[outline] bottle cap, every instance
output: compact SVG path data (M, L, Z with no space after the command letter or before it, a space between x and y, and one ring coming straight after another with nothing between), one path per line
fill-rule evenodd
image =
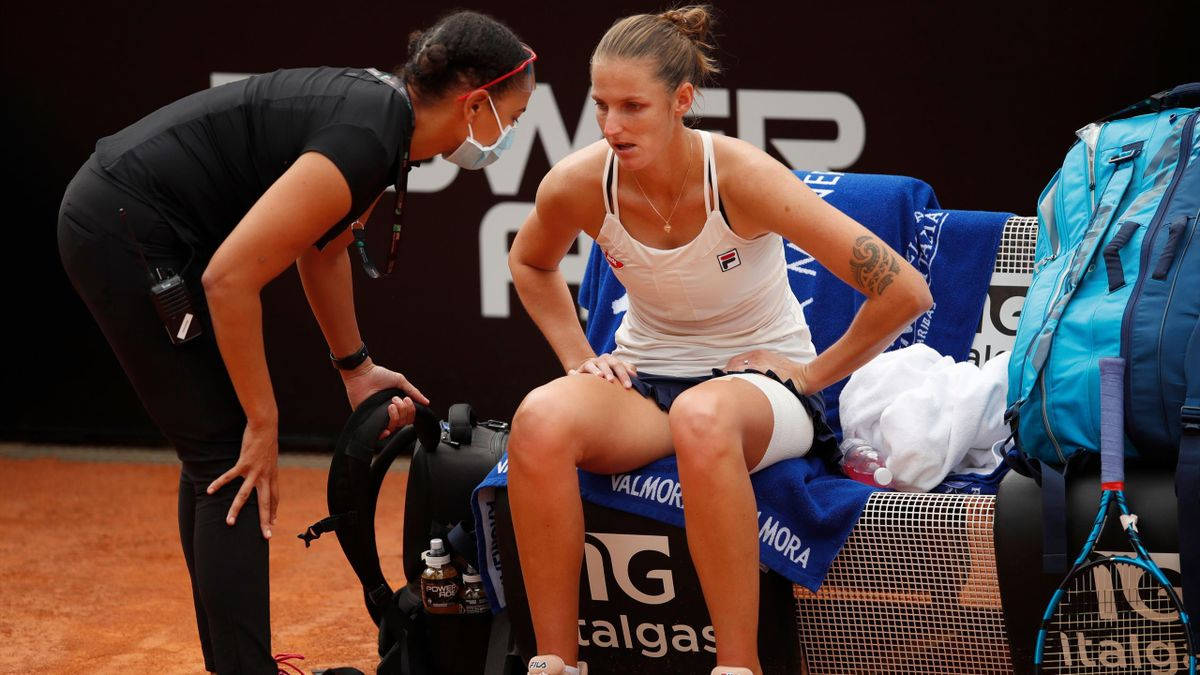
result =
M433 538L430 543L430 550L423 552L422 557L428 566L433 567L440 567L449 564L450 560L450 556L446 551L442 540L438 538Z
M881 487L887 487L893 480L893 475L891 471L885 467L879 467L874 472L873 476L875 483Z

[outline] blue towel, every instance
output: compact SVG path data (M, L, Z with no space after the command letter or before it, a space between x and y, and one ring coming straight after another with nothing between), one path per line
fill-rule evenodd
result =
M902 176L796 171L796 175L831 204L867 227L921 271L930 285L935 304L888 348L893 349L921 342L956 360L966 360L978 326L1004 223L1011 214L942 210L931 187L922 181ZM799 247L784 241L791 288L801 302L818 352L825 350L843 334L866 298L834 276ZM599 247L593 246L579 293L579 304L588 311L587 338L597 353L611 352L615 346L614 334L623 316L625 290L605 262ZM829 424L840 435L838 402L845 380L822 390Z
M814 592L818 590L831 564L859 517L870 494L877 489L849 479L829 469L823 461L813 456L782 461L753 474L751 480L757 501L761 561L774 571ZM678 478L676 459L672 455L632 472L608 476L579 471L581 494L589 502L683 527L684 521ZM495 489L507 486L507 458L506 454L476 489L471 502L475 516L479 559L484 567L483 579L494 610L499 611L505 603L494 519Z
M901 347L921 342L958 362L968 359L972 343L977 333L1005 222L1014 214L1009 213L953 210L919 212L914 214L917 225L915 236L917 255L907 255L908 259L927 278L934 301L934 307L914 324L913 329L899 338L893 347Z

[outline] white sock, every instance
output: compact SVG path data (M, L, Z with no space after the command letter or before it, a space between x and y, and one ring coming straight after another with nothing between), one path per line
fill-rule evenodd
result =
M564 666L563 675L579 675L580 671L577 667L568 666Z

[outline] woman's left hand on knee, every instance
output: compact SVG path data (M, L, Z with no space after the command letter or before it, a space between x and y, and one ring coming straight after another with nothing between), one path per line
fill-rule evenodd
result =
M277 460L278 452L277 429L274 423L260 424L249 422L244 430L241 450L237 463L208 486L207 493L213 495L232 480L243 477L226 517L226 525L234 525L243 505L248 501L253 491L257 491L257 503L260 525L264 539L271 539L272 527L276 519L279 497L277 477Z

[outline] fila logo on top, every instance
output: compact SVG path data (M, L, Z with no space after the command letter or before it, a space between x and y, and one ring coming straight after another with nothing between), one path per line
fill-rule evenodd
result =
M608 251L604 251L604 255L609 265L614 269L618 269L623 268L624 264L611 255Z
M736 247L718 255L717 259L722 271L724 272L734 268L740 266L741 262Z

